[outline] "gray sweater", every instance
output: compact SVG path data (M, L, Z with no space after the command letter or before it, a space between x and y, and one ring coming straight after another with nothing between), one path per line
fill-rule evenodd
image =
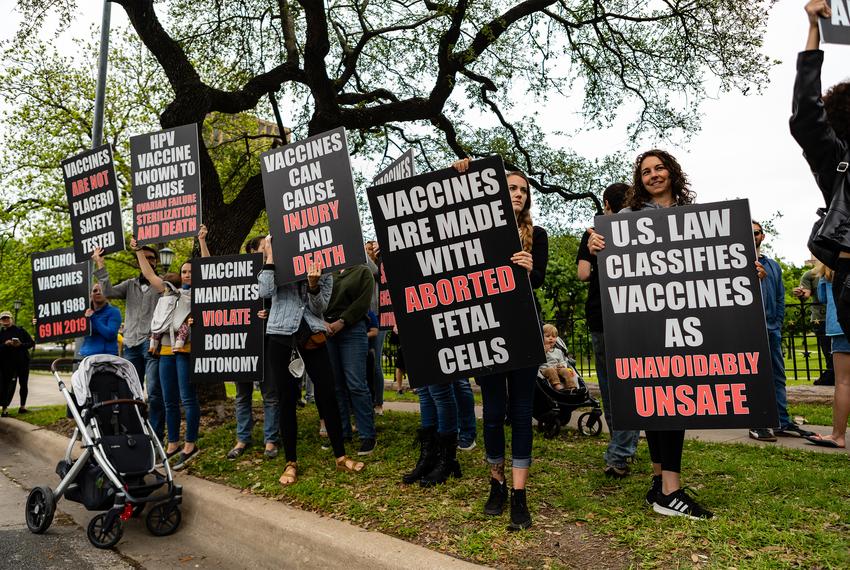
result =
M142 285L138 277L126 280L114 286L111 283L108 271L105 267L95 271L94 276L101 285L105 296L111 299L126 299L126 312L124 324L123 342L125 347L134 347L139 345L149 338L153 312L160 295L157 290L149 285Z

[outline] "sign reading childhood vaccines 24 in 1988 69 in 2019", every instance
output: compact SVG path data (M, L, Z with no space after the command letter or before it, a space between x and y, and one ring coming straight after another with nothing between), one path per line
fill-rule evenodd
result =
M88 320L84 314L89 305L89 286L91 282L89 263L75 263L73 247L32 254L32 282L36 325L35 329L37 342L50 342L88 335Z

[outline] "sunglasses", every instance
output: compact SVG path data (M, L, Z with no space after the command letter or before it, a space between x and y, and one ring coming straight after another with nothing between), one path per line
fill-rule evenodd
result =
M753 235L757 237L757 236L765 234L764 233L764 232L760 230L753 230Z

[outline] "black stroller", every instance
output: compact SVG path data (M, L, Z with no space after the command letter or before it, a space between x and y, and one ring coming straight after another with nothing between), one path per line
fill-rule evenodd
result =
M97 548L112 548L123 536L123 523L131 517L140 516L148 503L155 503L146 516L146 527L155 536L169 535L177 529L181 521L182 487L175 484L165 453L147 418L147 409L136 370L129 361L108 354L85 357L72 377L73 395L58 374L57 367L73 361L66 359L53 361L51 369L67 402L69 416L74 419L76 426L64 456L55 469L62 480L54 491L48 485L31 489L26 504L26 522L30 531L37 534L45 532L52 523L57 501L64 495L66 499L83 504L90 511L105 511L92 518L88 526L87 535L91 543ZM79 439L83 451L77 459L72 459L72 453Z
M560 434L561 427L569 423L573 412L578 409L590 407L592 409L579 415L577 425L579 433L590 436L600 435L602 428L601 418L603 413L598 400L591 396L583 379L575 367L575 361L571 359L567 362L575 373L577 387L561 391L552 387L548 380L538 375L536 379L533 413L533 417L537 422L538 430L542 432L547 440L553 438ZM560 337L555 343L567 354L567 349Z

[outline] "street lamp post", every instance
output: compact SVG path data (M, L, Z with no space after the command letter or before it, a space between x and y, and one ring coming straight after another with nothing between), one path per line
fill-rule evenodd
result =
M16 326L18 323L18 313L20 309L21 309L23 305L23 301L19 300L14 300L13 303L14 314L15 324Z
M163 271L167 271L173 261L175 255L174 251L167 247L163 247L163 248L159 250L159 261Z

